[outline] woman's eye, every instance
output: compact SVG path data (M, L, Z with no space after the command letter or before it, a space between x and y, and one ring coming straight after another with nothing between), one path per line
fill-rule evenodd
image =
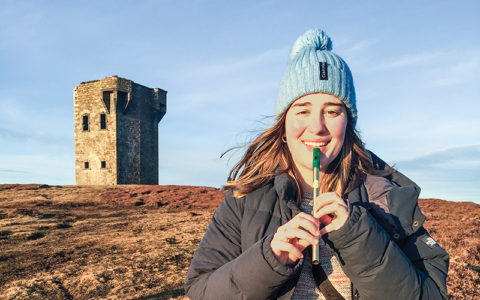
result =
M306 110L300 110L302 111L298 111L297 114L298 115L304 115L308 114L308 111Z
M327 110L326 113L328 116L334 117L340 115L341 112L337 110Z

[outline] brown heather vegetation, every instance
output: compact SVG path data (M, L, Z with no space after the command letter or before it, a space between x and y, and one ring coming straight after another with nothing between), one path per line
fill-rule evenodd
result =
M223 191L207 187L174 186L70 186L26 185L0 185L0 299L184 299L183 282L191 259L216 207L224 197ZM451 263L448 281L448 290L451 299L480 299L480 205L466 202L460 203L434 199L422 199L419 204L428 219L425 226L436 240L450 253Z

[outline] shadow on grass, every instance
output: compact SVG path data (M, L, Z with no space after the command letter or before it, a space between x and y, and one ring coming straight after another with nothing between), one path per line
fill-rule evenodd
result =
M150 300L163 299L167 299L176 298L181 296L184 295L184 290L183 288L179 288L181 289L169 290L165 291L161 293L144 296L137 298L133 299L136 300Z

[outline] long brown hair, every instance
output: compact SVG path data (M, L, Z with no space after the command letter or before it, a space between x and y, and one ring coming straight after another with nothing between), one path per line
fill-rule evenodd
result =
M242 197L266 184L275 176L282 173L287 173L295 179L300 192L297 200L299 200L303 192L295 173L294 162L286 143L282 139L285 132L285 121L288 107L276 121L274 125L259 135L251 142L242 158L232 169L229 174L228 180L223 187L228 190L234 188L234 197ZM385 173L374 169L371 158L353 125L352 119L347 109L348 118L344 142L340 153L328 167L320 182L321 193L335 191L341 196L353 190L361 181L364 174L381 175ZM223 155L232 149L226 151Z

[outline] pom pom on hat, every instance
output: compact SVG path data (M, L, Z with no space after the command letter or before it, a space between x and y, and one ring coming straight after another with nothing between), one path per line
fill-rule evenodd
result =
M290 55L290 59L293 59L299 52L303 51L307 48L313 48L316 50L325 50L332 51L332 42L330 38L324 31L316 29L308 30L308 31L297 39L293 47Z
M275 109L275 113L277 118L297 99L303 96L314 93L326 93L335 96L343 101L355 126L357 118L356 98L352 75L350 70L344 60L339 56L332 52L332 41L324 31L317 29L313 29L306 32L297 39L292 49L290 56L290 60L281 80Z

